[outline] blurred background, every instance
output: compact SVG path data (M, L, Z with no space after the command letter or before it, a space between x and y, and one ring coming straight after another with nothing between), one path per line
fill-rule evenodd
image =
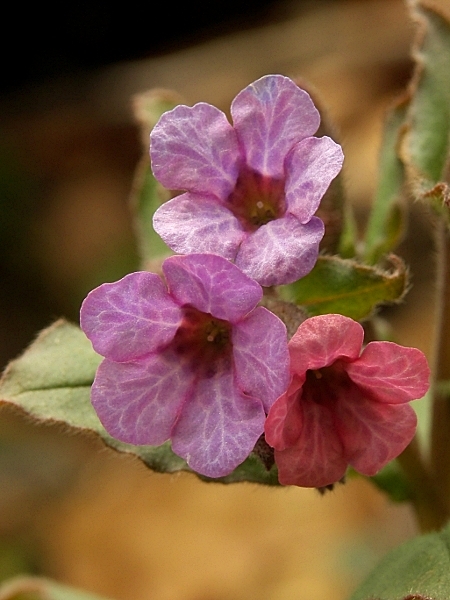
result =
M0 84L0 368L24 350L39 330L61 316L77 322L80 303L88 291L101 282L115 280L138 266L128 201L134 170L142 152L142 142L131 112L132 95L154 87L175 89L189 105L202 99L227 111L237 91L268 72L302 77L315 86L337 128L346 157L344 175L348 194L363 229L376 181L376 163L384 113L391 100L405 87L411 74L410 46L414 31L403 0L235 0L211 2L195 0L183 5L112 6L101 2L80 2L53 8L36 5L23 15L21 5L11 6L12 41L3 49L4 71ZM355 479L322 498L315 490L263 488L251 485L224 486L201 483L192 475L166 476L154 474L128 457L119 456L88 439L65 436L61 427L35 427L3 407L0 412L0 580L24 572L40 574L119 600L288 600L299 598L344 600L386 551L417 532L409 507L392 504L364 480ZM430 356L433 304L433 254L429 219L422 207L413 205L410 216L410 236L398 251L411 264L413 287L404 306L385 310L382 314L394 324L397 342L419 347Z

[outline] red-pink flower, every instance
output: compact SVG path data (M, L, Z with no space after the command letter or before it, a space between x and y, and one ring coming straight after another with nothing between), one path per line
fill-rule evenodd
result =
M414 435L416 428L416 414L408 402L422 397L429 387L429 368L425 357L419 349L406 348L390 342L370 342L361 353L363 341L363 327L349 318L334 313L308 319L301 325L289 344L291 363L291 381L287 390L272 406L265 424L266 441L274 448L280 484L308 487L324 487L340 480L344 475L349 465L365 475L372 476L404 450Z

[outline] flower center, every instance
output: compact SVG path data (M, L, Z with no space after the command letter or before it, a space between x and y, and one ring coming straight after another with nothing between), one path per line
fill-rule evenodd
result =
M345 369L343 362L339 358L336 362L329 366L314 370L307 370L306 375L306 380L303 386L303 398L310 400L316 403L329 406L334 404L344 391L350 387L352 383Z
M205 369L211 376L215 371L215 366L220 359L230 357L231 351L231 325L226 321L217 318L208 313L204 313L187 305L183 309L183 317L171 345L173 349L177 354L191 362L195 369Z
M275 179L261 174L247 167L241 169L234 189L228 198L227 201L231 210L244 226L246 230L253 231L273 220L279 218L284 214L285 210L284 183L284 179Z

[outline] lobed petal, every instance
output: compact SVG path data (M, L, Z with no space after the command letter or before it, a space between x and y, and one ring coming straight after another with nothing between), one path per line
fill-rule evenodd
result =
M179 419L172 434L172 449L179 455L184 458L193 470L208 477L221 477L230 473L245 460L253 449L264 428L265 413L260 401L242 394L235 382L232 371L224 364L211 378L202 378L197 381L194 393L184 405Z
M246 235L236 216L214 198L185 193L161 205L155 213L153 220L154 229L171 249L178 253L184 254L197 253L208 253L220 255L229 260L234 260L239 247Z
M286 389L289 381L289 358L286 328L283 322L275 315L263 307L258 307L248 316L233 327L232 334L233 354L236 380L242 392L246 395L257 398L262 401L266 414L274 402Z
M308 223L302 224L294 215L286 215L262 226L246 238L242 243L236 258L235 263L241 270L264 286L287 284L299 279L311 271L317 259L319 248L319 244L324 234L324 226L322 221L316 217L312 217Z
M283 485L295 485L303 487L324 487L340 480L345 474L347 467L347 461L344 455L343 447L335 428L333 414L327 407L311 401L301 401L301 427L295 444L283 450L275 450L275 461L277 465L279 482ZM267 429L270 425L266 426L266 441L267 439Z
M409 443L415 434L417 421L416 414L410 405L398 405L375 402L365 396L364 391L354 386L352 390L342 394L335 408L336 420L336 426L344 446L346 459L356 470L368 476L372 476L403 451Z
M330 365L341 358L351 363L346 368L347 372L352 362L359 357L364 336L363 328L359 323L347 317L337 314L328 314L309 318L302 323L290 341L289 348L291 359L291 371L298 375L304 375L308 369L316 370Z
M136 359L171 341L181 321L182 315L180 308L169 295L161 278L155 274L146 272L136 272L128 275L116 282L104 284L91 291L82 304L80 316L81 327L91 342L96 352L112 360L120 362Z
M262 174L278 178L284 176L284 162L287 154L296 143L316 132L320 123L320 116L308 93L301 89L289 78L279 75L269 75L259 79L240 92L231 104L231 112L235 129L244 152L247 165Z
M287 391L278 398L272 406L268 414L265 424L265 436L266 442L276 450L284 450L295 445L301 433L303 418L301 407L301 389L292 381Z
M169 439L181 405L192 392L194 381L194 374L175 356L169 352L153 354L141 360L127 363L116 363L105 359L98 369L91 392L91 401L103 425L109 434L121 441L137 445L159 445Z
M150 152L153 174L168 189L180 189L201 194L207 194L225 200L233 189L238 175L241 153L235 132L222 111L206 103L199 103L192 107L180 105L162 115L150 135Z
M255 307L262 297L262 289L258 284L243 273L233 264L221 257L209 254L189 254L191 255L169 257L163 264L162 268L167 281L170 293L179 305L190 305L205 313L209 313L215 317L236 323L249 313Z
M341 147L330 138L325 136L321 138L309 137L296 144L286 158L286 183L285 188L287 212L294 214L302 223L306 223L317 210L321 200L331 182L341 170L344 157Z
M358 360L348 366L347 372L351 379L360 387L369 392L373 398L379 402L395 404L403 403L423 397L429 388L429 382L430 370L424 355L419 349L403 347L391 342L371 342L367 346Z

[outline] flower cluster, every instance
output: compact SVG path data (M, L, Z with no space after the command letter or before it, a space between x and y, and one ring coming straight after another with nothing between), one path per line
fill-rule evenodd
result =
M285 326L275 314L258 305L263 295L261 286L288 284L306 275L316 262L325 225L314 215L328 186L342 168L342 148L328 137L314 138L321 119L308 94L287 77L272 75L259 79L237 95L231 106L232 126L223 113L211 105L179 106L163 115L151 134L151 159L154 176L167 188L185 192L162 205L154 214L154 228L178 256L169 257L162 265L163 278L150 272L135 272L114 283L104 284L90 293L81 308L81 326L103 360L97 372L91 394L92 403L107 432L121 441L139 445L158 445L170 439L174 451L199 473L213 478L227 475L246 459L265 430L265 439L274 449L281 484L322 487L341 479L349 465L371 476L406 447L415 432L416 417L408 402L423 395L428 387L428 368L423 353L385 342L372 342L361 352L364 332L359 324L338 314L306 319L288 345Z

